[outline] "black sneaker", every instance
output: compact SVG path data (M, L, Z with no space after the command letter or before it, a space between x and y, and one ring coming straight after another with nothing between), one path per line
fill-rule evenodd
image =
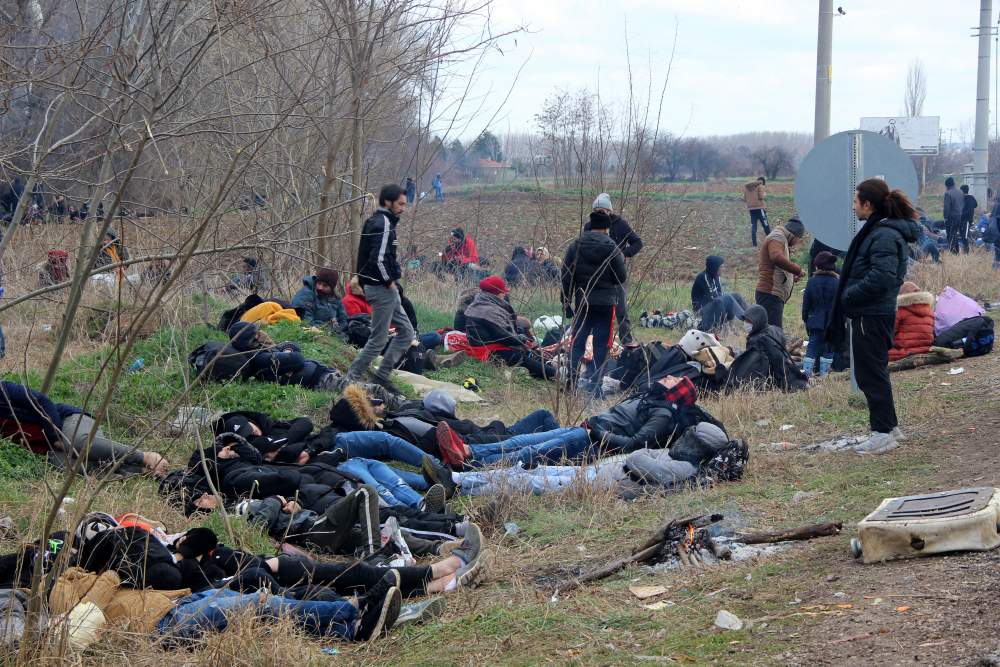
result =
M426 479L442 486L445 492L446 500L454 496L457 490L457 485L453 480L450 470L429 456L424 455L422 462L422 471Z
M389 378L381 378L376 376L371 379L370 383L383 387L386 391L395 396L404 396L405 394L393 384Z
M369 613L372 608L378 606L385 597L388 591L393 588L398 588L400 584L400 574L394 569L390 569L385 573L380 581L363 595L358 597L358 606L359 612L365 614Z
M399 616L402 604L402 597L399 588L392 587L387 592L382 600L373 608L369 609L363 613L360 624L355 634L354 640L358 642L368 641L385 636L395 623Z
M435 484L426 492L423 503L423 511L432 514L440 514L444 508L445 500L445 488L440 484Z

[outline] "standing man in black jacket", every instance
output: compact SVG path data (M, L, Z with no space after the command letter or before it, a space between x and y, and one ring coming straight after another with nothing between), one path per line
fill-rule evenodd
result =
M946 222L947 235L950 252L957 255L959 251L959 230L961 226L961 219L964 206L964 193L955 186L955 182L952 177L948 177L945 182L946 189L943 200L943 217Z
M642 240L623 217L613 214L613 208L609 194L601 193L594 202L592 210L602 212L608 215L611 221L609 233L610 237L621 251L625 260L639 253L643 246ZM615 317L619 326L619 336L622 343L627 344L632 342L631 323L628 317L627 278L618 287L618 294L615 311ZM585 227L585 232L591 229L589 221Z
M959 189L964 193L963 204L960 227L958 234L958 239L964 247L967 254L969 251L969 241L968 236L974 220L978 202L974 196L969 193L969 185L963 184Z
M384 186L379 195L379 209L364 223L358 250L357 273L367 301L372 307L370 339L349 368L348 378L356 382L361 381L363 374L386 345L390 326L396 327L396 335L385 351L383 361L370 383L381 386L394 395L403 394L389 379L390 371L395 368L413 340L414 334L410 321L403 309L395 283L401 276L401 269L397 259L397 245L396 228L401 215L406 211L406 193L397 183Z
M609 233L612 223L608 213L596 210L590 214L589 229L567 249L562 270L562 300L566 308L575 298L575 314L573 328L573 342L570 357L570 375L575 378L584 355L588 336L593 335L593 361L595 370L588 381L595 392L599 390L606 360L612 342L615 307L620 295L620 290L628 278L623 254Z

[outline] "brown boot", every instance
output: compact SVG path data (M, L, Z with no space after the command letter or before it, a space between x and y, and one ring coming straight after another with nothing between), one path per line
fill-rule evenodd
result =
M465 351L460 351L453 354L444 356L442 355L435 355L435 365L437 369L456 367L464 363L467 355Z

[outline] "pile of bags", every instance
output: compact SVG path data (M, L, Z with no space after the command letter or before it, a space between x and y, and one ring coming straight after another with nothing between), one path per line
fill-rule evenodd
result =
M660 310L656 310L651 313L643 312L639 319L639 327L655 328L660 327L672 330L676 328L683 329L694 329L700 322L700 318L698 318L689 310L685 309L677 312L673 312L662 314Z

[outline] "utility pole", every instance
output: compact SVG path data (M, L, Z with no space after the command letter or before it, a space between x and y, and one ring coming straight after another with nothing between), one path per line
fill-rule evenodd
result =
M831 117L832 61L833 0L819 0L816 89L815 107L814 146L830 136Z
M989 110L990 74L989 70L991 55L990 38L993 32L991 24L992 0L981 0L980 17L978 32L979 44L975 135L973 157L973 172L969 192L980 202L983 208L987 207L988 154Z

